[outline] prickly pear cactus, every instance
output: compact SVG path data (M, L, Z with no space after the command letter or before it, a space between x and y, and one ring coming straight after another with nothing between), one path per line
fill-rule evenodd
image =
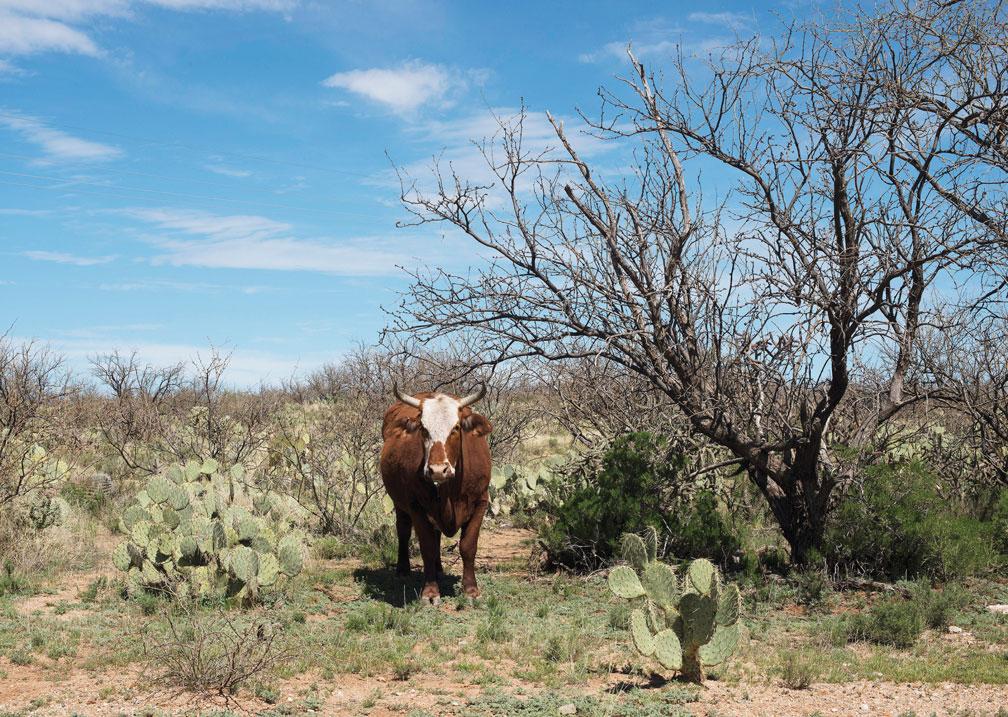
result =
M29 504L27 518L32 528L37 531L43 531L52 526L62 524L69 513L70 509L68 502L59 496L35 495Z
M169 589L191 597L223 597L244 605L257 601L260 589L273 587L283 579L295 576L302 571L305 537L300 527L304 519L303 510L289 497L262 491L245 484L243 469L238 465L224 472L214 460L173 466L151 478L120 518L119 529L127 539L112 552L113 565L127 574L127 590L132 593L147 589Z
M610 571L608 581L611 591L618 597L639 603L630 614L629 627L634 645L642 655L654 658L667 669L679 671L690 681L703 682L705 667L721 664L733 655L740 641L741 596L736 585L723 586L716 566L704 559L691 561L680 580L673 568L657 560L657 531L650 527L643 536L624 534L621 553L629 565L615 567Z

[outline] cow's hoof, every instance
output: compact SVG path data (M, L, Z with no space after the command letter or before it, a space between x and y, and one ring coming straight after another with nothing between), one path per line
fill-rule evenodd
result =
M479 599L481 595L480 589L476 586L465 587L465 593L473 602Z
M439 605L441 601L439 590L436 584L429 584L421 591L421 601L427 604L435 606Z

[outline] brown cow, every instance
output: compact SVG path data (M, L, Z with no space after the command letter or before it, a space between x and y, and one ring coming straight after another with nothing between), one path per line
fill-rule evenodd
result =
M488 488L491 470L491 457L486 437L492 430L491 423L468 407L485 395L485 388L461 399L442 393L423 393L412 396L404 394L394 384L394 393L398 400L386 412L383 425L383 446L380 465L384 485L395 507L398 544L397 574L409 575L409 543L411 526L416 533L423 561L425 583L420 598L434 605L440 602L438 579L443 573L440 555L441 534L452 537L461 529L459 548L463 564L462 587L471 599L480 595L475 575L475 557L479 532L488 504Z

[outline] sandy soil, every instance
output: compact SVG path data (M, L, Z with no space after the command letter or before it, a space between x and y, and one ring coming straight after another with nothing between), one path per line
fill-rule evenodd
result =
M969 714L973 717L995 714L1000 708L1008 709L1008 686L937 684L900 684L864 681L841 684L816 683L807 690L789 690L778 684L757 683L729 684L708 682L697 702L687 706L694 715L706 717L806 717L818 711L825 717L895 717L911 711L920 717ZM198 713L227 708L241 714L256 714L272 706L250 696L226 703L222 699L197 701L186 695L155 693L138 668L93 673L80 669L59 670L42 664L16 665L0 657L0 710L28 710L39 717L61 717L73 714L90 717L112 717L125 714L145 714L152 708L169 714ZM482 686L459 684L455 677L423 674L406 681L396 681L390 676L370 678L342 674L327 684L316 675L301 675L280 685L281 703L297 704L301 696L315 690L325 702L318 715L370 715L377 717L406 714L417 707L436 715L465 715L467 699L482 693ZM480 569L513 568L530 556L530 532L509 528L486 531L480 538ZM51 616L59 602L73 603L99 573L76 575L56 592L30 597L16 603L18 612L27 618L40 612ZM595 694L629 686L624 675L614 674L591 681L583 690ZM532 685L521 685L529 693L536 691ZM511 674L503 665L498 674ZM72 611L59 617L72 618Z

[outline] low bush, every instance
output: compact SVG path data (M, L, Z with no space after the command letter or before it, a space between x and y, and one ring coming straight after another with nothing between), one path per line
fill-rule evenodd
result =
M164 615L164 624L158 632L151 631L145 634L144 652L159 684L172 685L199 695L215 695L229 698L248 682L269 677L289 656L277 642L278 627L269 621L220 609L202 609L192 601L176 601Z
M901 599L891 599L876 603L866 612L850 620L848 634L848 641L864 641L901 648L907 648L913 645L921 635L925 627L921 612L915 603Z
M1008 556L1008 489L1002 489L993 510L991 522L994 538L994 546L1001 556Z
M704 557L723 565L740 549L740 542L719 509L715 495L711 491L686 484L683 475L686 461L663 440L647 433L632 433L617 439L603 457L599 466L572 489L555 498L555 504L547 507L549 518L538 533L551 564L577 570L592 570L608 564L618 552L621 534L640 533L650 526L656 528L661 536L660 557L692 558Z
M970 595L958 585L947 584L940 590L934 590L925 582L917 582L911 589L912 600L921 614L925 626L931 629L944 631L953 623L957 612L970 603Z
M947 586L942 590L934 590L925 582L919 582L910 586L910 598L890 598L873 604L868 611L855 616L841 619L838 629L843 639L834 638L834 642L864 641L901 648L908 648L916 642L926 628L944 631L953 622L957 612L969 602L969 595L956 586Z
M971 517L940 492L935 478L919 463L874 466L867 471L859 491L845 494L831 519L825 535L823 552L828 564L848 572L861 572L888 580L911 579L922 577L943 581L981 573L1002 563L996 547L994 524Z
M811 660L797 652L787 652L783 658L779 670L783 684L789 689L796 690L808 689L819 676L818 670Z

